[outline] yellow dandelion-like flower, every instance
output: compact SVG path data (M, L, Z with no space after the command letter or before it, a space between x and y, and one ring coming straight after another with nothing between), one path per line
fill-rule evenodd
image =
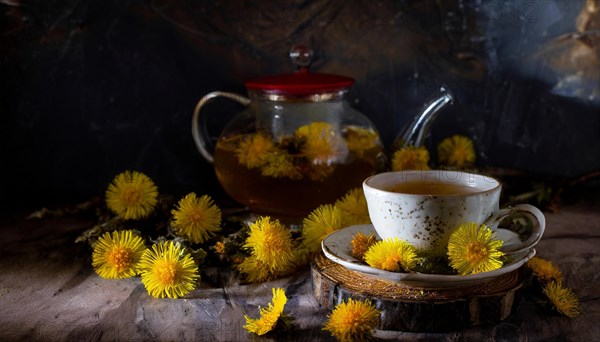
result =
M362 224L370 224L371 222L369 215L366 199L362 188L354 188L349 191L340 199L335 202L335 206L339 208L343 213L343 225L348 226Z
M344 133L347 145L349 150L356 154L357 157L362 158L364 154L364 152L377 146L380 145L379 135L374 130L355 126L351 127L347 127Z
M294 271L297 259L293 247L293 242L290 231L282 224L277 220L272 220L268 215L257 219L250 227L250 231L243 247L251 252L251 255L266 266L270 274L277 275L288 274Z
M250 251L250 257L244 259L242 263L237 267L240 272L246 275L246 279L250 282L259 282L271 280L287 275L295 271L297 265L299 260L297 255L293 248L293 242L290 231L277 220L273 220L269 217L260 217L256 222L251 225L249 235L243 247Z
M321 248L321 242L327 235L344 227L343 224L343 212L337 207L330 204L320 206L309 214L303 221L302 226L302 247L307 249L311 253L317 253Z
M144 174L136 171L126 171L117 175L109 186L106 192L106 202L109 209L124 219L140 219L149 216L153 211L158 201L158 189L152 180Z
M220 241L219 241L215 243L214 248L215 252L219 254L224 255L226 252L226 247L224 243Z
M560 313L569 317L575 317L579 315L579 300L576 294L569 288L563 287L562 283L558 281L551 281L544 287L543 292L547 296L559 313Z
M350 298L345 302L338 304L329 316L327 322L322 329L331 333L337 340L345 342L356 341L366 341L372 339L373 331L379 323L379 319L381 312L374 307L369 301L356 301Z
M534 257L528 261L526 265L531 269L534 274L539 280L544 282L555 281L562 281L562 275L561 271L548 260L538 257Z
M246 280L251 283L255 283L259 282L270 281L278 278L280 275L272 272L267 263L265 263L259 260L253 255L252 255L241 260L237 266L237 270L241 273L245 275Z
M199 199L195 193L189 193L179 201L175 208L171 212L173 216L172 226L176 234L184 237L195 243L203 243L213 236L221 229L222 214L220 209L215 205L213 201L208 195L203 195Z
M245 138L239 145L235 152L237 158L239 163L248 167L249 168L254 168L262 166L266 162L266 157L276 149L275 145L272 139L264 133L259 132Z
M314 256L314 253L308 250L304 245L300 244L296 249L296 253L298 260L298 265L305 265L309 264L312 260Z
M246 324L244 327L247 331L259 335L263 335L271 331L275 327L277 322L283 314L284 307L287 302L287 298L283 288L273 288L272 293L273 295L271 303L269 303L268 307L260 309L260 318L254 319L245 315Z
M196 282L200 277L198 274L198 268L192 257L182 246L171 241L164 241L153 245L151 249L147 249L142 256L139 266L141 270L141 274L142 282L150 295L156 298L177 298L185 295L189 292L195 289Z
M289 154L282 151L276 151L267 154L264 156L265 162L261 167L261 174L264 176L278 178L282 178L282 177L294 179L299 179L303 176L300 171L293 161L293 157Z
M416 248L408 243L397 238L391 238L377 242L370 247L364 255L365 262L372 267L393 272L409 271L416 266L417 261Z
M94 247L92 257L92 264L97 274L103 278L110 279L118 279L131 277L135 276L139 273L138 264L146 248L142 238L129 229L125 231L119 231L107 232L99 238Z
M429 170L428 162L429 164L429 153L424 146L419 147L409 146L395 151L393 154L391 167L393 171L412 170Z
M323 164L327 165L331 163L335 158L335 151L333 147L328 140L324 139L316 139L312 140L308 140L303 147L302 151L303 155L307 156L313 163L318 165Z
M437 147L439 162L444 165L457 167L460 168L472 165L475 161L476 157L474 145L472 140L465 136L459 135L454 135L454 136L443 139Z
M347 147L344 140L335 130L331 124L324 122L313 122L311 124L299 127L295 132L295 136L302 139L303 143L301 147L301 154L309 159L313 164L318 165L322 164L329 165L345 158L347 154Z
M352 252L353 256L360 260L364 260L364 255L369 249L373 245L377 242L375 235L373 234L368 235L368 236L361 232L357 232L353 237L351 242L352 246Z
M501 259L504 253L499 250L504 242L495 238L493 231L484 225L479 226L477 223L469 222L460 226L451 234L448 245L448 255L451 267L458 271L459 275L465 275L491 271L502 267L503 263Z

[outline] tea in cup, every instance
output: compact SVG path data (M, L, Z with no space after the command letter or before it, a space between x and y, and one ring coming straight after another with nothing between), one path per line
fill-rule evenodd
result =
M362 183L368 207L369 215L375 230L381 239L398 238L434 255L445 255L450 235L461 225L468 222L484 224L494 231L498 230L498 224L506 217L518 214L527 214L535 220L531 236L521 243L503 246L502 251L507 254L519 253L535 246L543 234L545 227L545 218L541 211L534 206L523 204L504 209L498 209L502 185L497 179L482 175L464 172L444 170L430 170L424 171L409 170L380 173L368 178Z

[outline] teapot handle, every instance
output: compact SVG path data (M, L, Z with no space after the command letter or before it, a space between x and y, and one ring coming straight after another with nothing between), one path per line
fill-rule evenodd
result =
M214 160L213 153L210 152L207 147L207 134L202 135L200 132L199 122L198 121L200 112L203 106L209 101L217 97L225 97L238 102L245 106L249 104L251 100L243 96L233 93L217 91L204 95L198 102L195 108L192 120L192 134L197 148L205 159L212 164ZM203 131L206 132L205 120L204 122Z

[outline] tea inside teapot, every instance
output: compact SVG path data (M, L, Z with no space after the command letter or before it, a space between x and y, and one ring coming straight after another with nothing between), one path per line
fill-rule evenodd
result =
M377 132L373 129L350 125L337 128L332 123L317 121L299 127L291 134L275 136L271 132L261 131L234 134L218 139L215 152L215 169L217 176L223 187L237 202L247 204L254 212L281 217L303 217L320 205L334 202L352 188L359 187L363 180L376 172L377 162L383 151Z
M250 99L236 94L220 92L209 93L199 101L194 114L192 129L196 145L203 156L214 165L217 178L225 191L237 202L247 207L256 214L273 216L288 223L298 223L319 205L333 203L353 188L360 188L363 180L377 172L385 158L383 147L376 129L368 118L351 107L345 99L345 95L354 82L351 78L337 75L308 72L306 65L308 50L296 47L290 53L300 70L294 73L264 77L246 82ZM237 101L247 106L246 110L236 116L228 123L218 139L213 154L208 147L209 143L198 123L199 114L205 103L218 96L223 96Z

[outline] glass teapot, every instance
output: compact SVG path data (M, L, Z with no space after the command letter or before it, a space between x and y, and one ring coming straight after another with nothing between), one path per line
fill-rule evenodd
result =
M249 98L236 94L224 92L212 92L201 98L195 109L192 121L192 131L195 143L202 156L214 165L217 178L224 189L235 201L249 208L251 212L262 215L269 215L290 223L298 223L320 204L333 203L351 189L360 187L363 180L381 170L385 162L385 155L378 131L369 119L349 105L345 97L354 80L348 77L330 74L309 72L308 65L312 57L312 51L304 46L295 46L290 51L290 57L299 69L294 73L263 77L245 83ZM200 122L200 113L205 103L217 97L226 97L247 107L227 124L217 140L213 152L210 148L205 126L206 120Z

